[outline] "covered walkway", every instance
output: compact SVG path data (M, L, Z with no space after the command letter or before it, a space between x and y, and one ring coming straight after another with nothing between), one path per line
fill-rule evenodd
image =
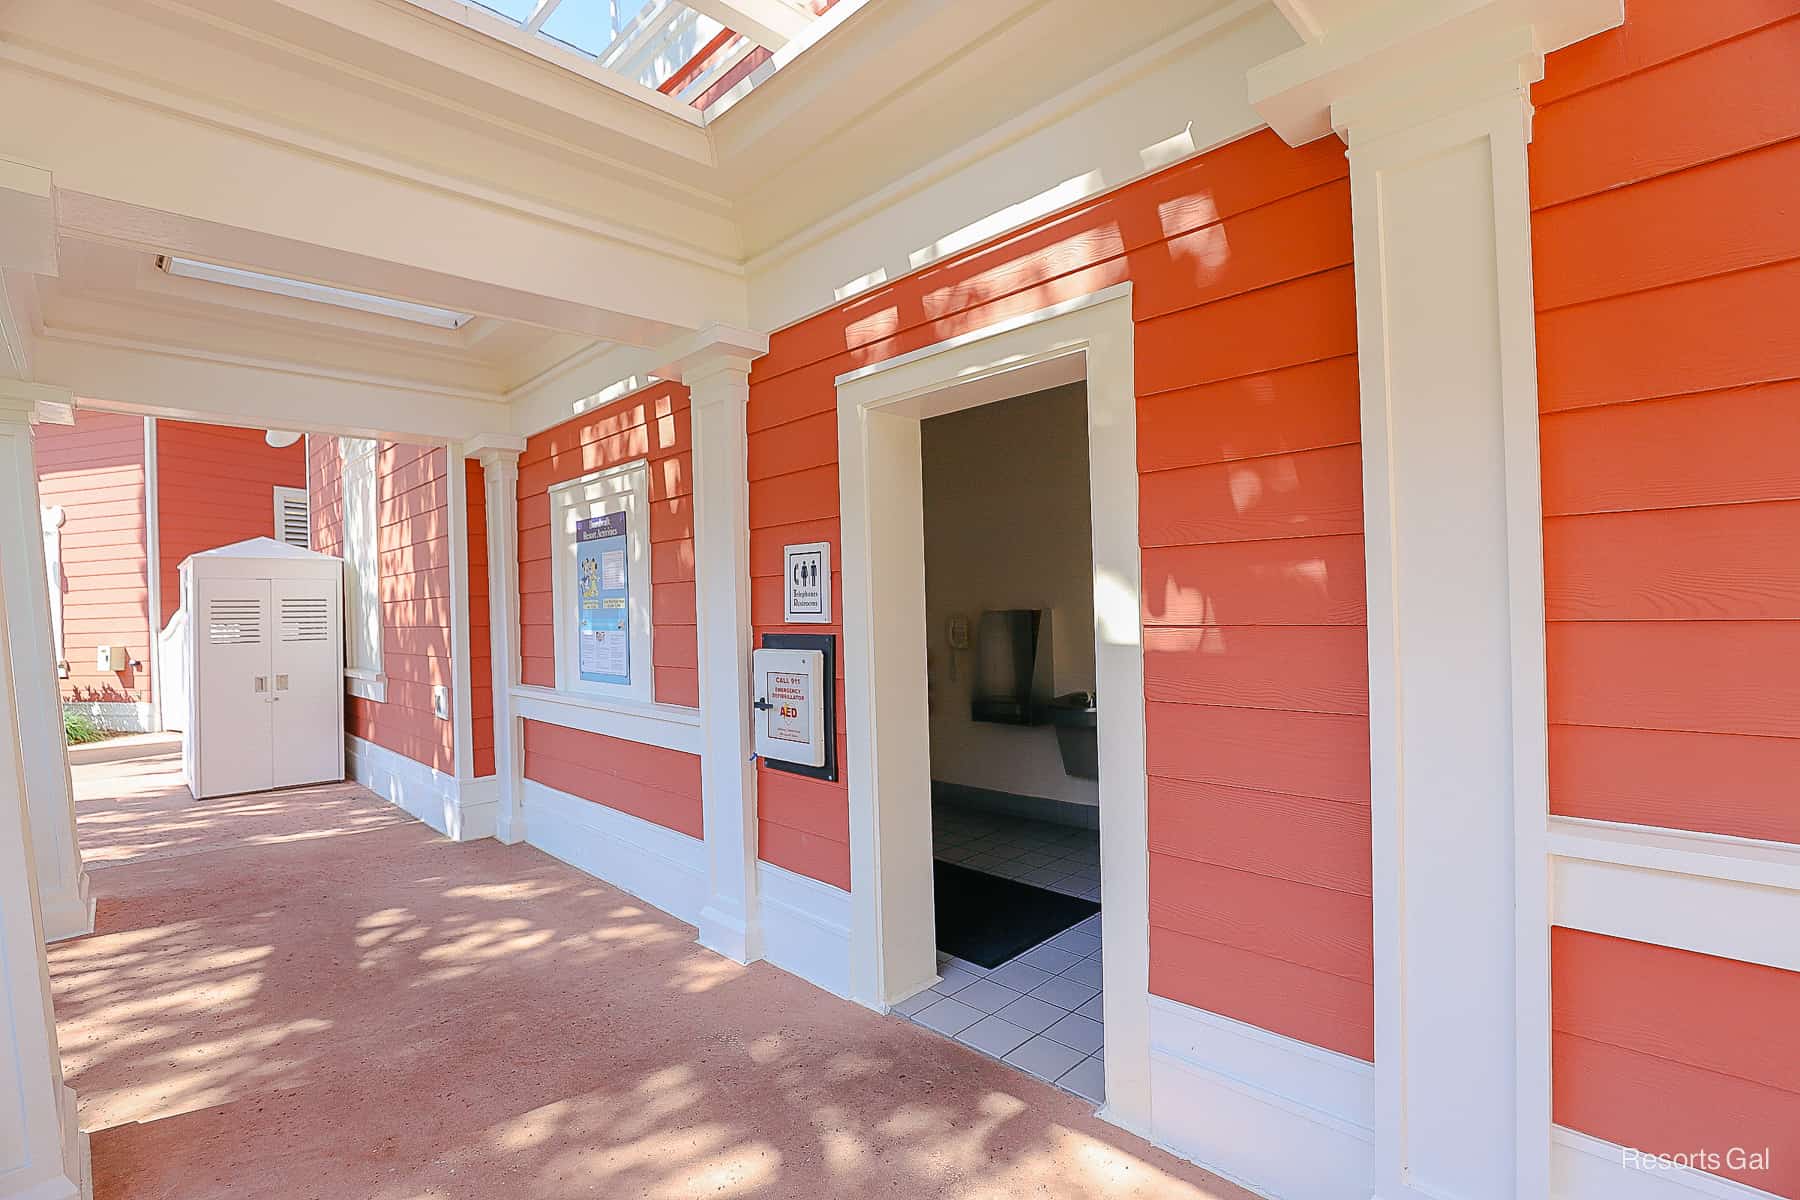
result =
M451 842L352 784L195 804L181 786L175 757L76 766L80 838L102 905L95 935L49 947L65 1070L79 1097L100 1200L213 1197L798 1197L1244 1197L1248 1195L1094 1118L1085 1102L912 1025L836 999L764 963L741 967L695 945L693 929L526 845Z

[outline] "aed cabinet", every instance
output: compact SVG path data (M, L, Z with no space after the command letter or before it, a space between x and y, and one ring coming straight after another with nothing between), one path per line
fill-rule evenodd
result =
M752 700L755 754L770 768L827 780L837 779L835 659L835 638L829 635L768 635L752 655Z

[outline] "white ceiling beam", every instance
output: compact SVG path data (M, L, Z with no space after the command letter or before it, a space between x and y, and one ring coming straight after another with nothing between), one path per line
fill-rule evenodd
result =
M27 306L28 295L34 288L33 275L56 275L58 268L53 179L48 171L36 166L0 157L0 378L27 379L31 377L33 328Z
M255 428L346 434L415 442L452 442L478 435L510 432L512 410L498 397L309 371L297 365L237 361L174 348L109 344L105 341L49 336L39 339L36 372L39 383L73 392L85 407L134 414Z
M535 32L539 31L544 23L554 12L559 6L562 0L537 0L535 7L525 23L525 28L530 31Z
M684 0L687 6L714 19L772 51L779 50L805 30L812 18L783 0Z
M567 215L460 191L443 183L182 117L159 108L0 64L0 111L46 113L44 119L11 123L0 135L0 157L45 165L53 178L59 234L163 252L631 344L654 345L715 319L742 320L747 300L742 269L736 263L659 245L654 233L587 228Z
M36 274L53 275L57 269L57 253L52 175L41 167L0 157L0 269L20 270Z

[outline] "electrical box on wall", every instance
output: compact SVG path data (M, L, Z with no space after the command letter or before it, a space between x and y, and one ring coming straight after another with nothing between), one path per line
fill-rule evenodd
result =
M126 648L121 645L101 645L96 648L96 670L103 672L124 672L127 668L128 659Z
M753 651L752 674L754 743L757 755L773 769L829 780L837 779L835 668L835 637L828 635L773 635L764 635L762 646Z

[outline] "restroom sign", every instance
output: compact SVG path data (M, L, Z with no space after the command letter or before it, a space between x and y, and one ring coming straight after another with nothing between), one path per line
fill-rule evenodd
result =
M784 620L789 623L815 623L826 624L831 622L831 555L829 541L788 545L784 547L785 582L784 601Z

